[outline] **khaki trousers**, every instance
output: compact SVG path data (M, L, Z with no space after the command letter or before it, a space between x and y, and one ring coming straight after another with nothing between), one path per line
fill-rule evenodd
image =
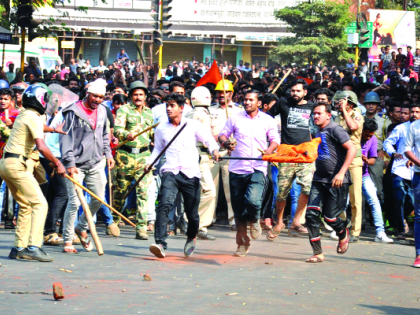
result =
M216 204L216 189L210 169L210 166L213 162L207 154L200 154L201 159L199 164L201 177L200 180L200 186L201 190L200 201L198 210L200 221L199 230L202 231L207 232L207 227L211 225L215 214Z
M44 168L41 164L40 162L39 151L33 151L28 160L26 161L27 169L29 172L34 174L36 180L38 181L39 185L47 184L49 182L48 181L46 177L46 173Z
M212 175L216 191L216 195L215 204L217 205L218 200L219 188L219 174L221 173L224 191L227 203L228 209L228 213L229 225L234 218L234 215L231 202L231 198L229 182L229 160L222 160L216 163L215 164L212 159L210 162ZM223 156L223 151L222 154Z
M352 217L351 222L352 224L351 235L360 236L361 231L362 219L362 173L363 161L361 157L356 157L353 161L349 168L349 171L351 176L352 184L349 189L351 208Z
M48 205L37 181L32 173L28 171L26 164L22 159L12 158L0 159L0 175L6 183L14 198L20 206L17 221L14 246L19 247L24 247L32 246L41 247L43 242L43 234L44 226L48 209Z

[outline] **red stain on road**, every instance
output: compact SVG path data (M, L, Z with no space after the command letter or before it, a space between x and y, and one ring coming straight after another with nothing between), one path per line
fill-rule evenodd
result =
M412 279L410 278L405 276L399 275L389 275L389 277L396 279Z
M196 255L192 257L186 258L183 256L175 256L169 255L162 259L157 258L153 257L146 257L142 260L155 260L160 262L164 262L184 265L187 264L196 264L196 263L212 265L220 265L230 263L236 259L231 255L224 255Z

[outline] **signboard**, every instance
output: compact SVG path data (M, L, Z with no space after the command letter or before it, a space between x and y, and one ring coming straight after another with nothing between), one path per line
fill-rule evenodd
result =
M0 27L0 43L12 43L12 32L2 27Z
M62 41L61 44L61 48L66 49L74 49L75 47L75 41Z
M391 51L397 51L398 48L402 48L404 54L406 54L406 50L407 46L411 46L414 50L416 46L415 25L415 11L384 10L370 9L370 20L373 24L373 45L369 52L369 61L378 60L378 57L381 53L380 48L388 45L391 47Z
M373 43L373 22L367 22L367 27L369 31L364 37L369 37L369 40L359 44L359 48L368 48L372 47ZM356 34L357 32L357 22L355 21L353 22L351 22L349 26L346 28L345 33L348 34ZM348 36L348 43L351 37L352 40L354 40L354 37L352 36ZM352 43L355 44L355 42Z
M274 11L289 6L295 6L302 1L290 0L175 0L170 4L173 8L170 12L172 16L171 20L175 21L222 22L231 23L235 22L243 24L262 23L267 24L274 23L278 24L283 22L274 18Z
M352 34L357 33L357 24L356 26L357 22L355 21L353 22L351 22L349 26L346 28L345 33L348 34Z
M373 22L367 22L367 28L369 31L369 33L365 34L364 37L369 37L369 39L363 43L361 43L359 44L359 48L371 48L373 45Z

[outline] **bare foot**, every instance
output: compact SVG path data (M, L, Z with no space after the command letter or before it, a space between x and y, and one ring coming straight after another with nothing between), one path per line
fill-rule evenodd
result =
M323 253L320 254L311 256L310 258L305 261L305 262L312 263L319 263L323 262L325 258L324 257Z

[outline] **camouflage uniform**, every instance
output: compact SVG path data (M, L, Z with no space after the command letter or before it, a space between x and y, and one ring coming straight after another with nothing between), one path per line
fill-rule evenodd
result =
M116 183L113 196L114 207L119 210L124 201L122 199L130 187L133 180L137 180L143 172L146 164L146 160L150 155L149 147L153 133L153 130L139 136L132 141L126 143L126 145L117 150L115 157L116 167ZM119 109L115 120L114 135L118 138L120 142L124 141L129 133L135 134L153 125L153 116L152 112L149 108L144 107L141 113L139 112L134 104L130 102ZM137 202L137 209L126 209L131 213L136 213L136 232L146 233L148 206L148 198L147 193L148 187L153 178L153 173L148 173L142 180L136 188ZM132 148L145 151L137 153L130 153L122 149L125 148ZM114 221L118 223L120 218L114 215Z

